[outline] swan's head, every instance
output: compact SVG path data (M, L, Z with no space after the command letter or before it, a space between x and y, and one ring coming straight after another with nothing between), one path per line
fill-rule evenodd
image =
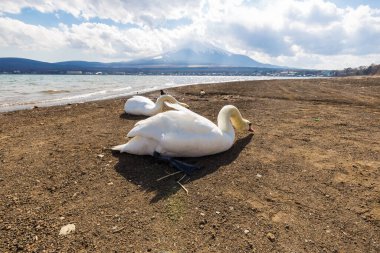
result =
M248 120L243 118L240 113L238 109L236 107L232 107L231 119L231 122L234 127L237 131L246 131L253 132L252 125L252 123Z
M231 120L233 125L237 131L246 131L253 132L252 125L252 124L249 120L242 118L235 117L231 117Z
M175 104L178 104L186 108L190 108L189 107L186 103L182 103L176 100L173 96L169 95L161 95L158 99L157 101L161 101L163 104L163 102L167 102Z
M246 119L243 118L240 112L235 106L231 105L225 105L220 111L218 115L218 127L223 131L230 131L231 129L231 125L238 131L246 131L253 132L252 125L250 121Z

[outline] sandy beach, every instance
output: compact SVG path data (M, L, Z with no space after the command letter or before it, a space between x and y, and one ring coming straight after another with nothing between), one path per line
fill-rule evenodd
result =
M178 176L157 182L170 168L150 157L112 153L109 147L126 142L126 134L137 121L146 117L129 116L123 113L124 98L4 113L0 115L0 252L241 252L380 252L380 77L356 77L348 78L254 81L180 87L166 90L180 100L190 105L191 109L215 122L219 111L225 104L232 104L239 108L243 116L252 122L255 134L239 133L236 142L230 150L213 156L183 159L204 167L184 184L189 191L188 195L176 182ZM59 234L61 227L75 223L75 232L65 236ZM147 93L148 98L156 98L160 91ZM207 93L203 97L199 95L201 88Z

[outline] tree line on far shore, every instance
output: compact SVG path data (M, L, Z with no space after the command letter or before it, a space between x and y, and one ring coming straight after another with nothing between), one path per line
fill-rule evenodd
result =
M335 74L337 76L346 76L365 75L380 75L380 65L373 64L369 66L362 66L355 68L344 68L346 69L336 71Z

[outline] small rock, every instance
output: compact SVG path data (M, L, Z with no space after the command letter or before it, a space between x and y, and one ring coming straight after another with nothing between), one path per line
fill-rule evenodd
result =
M257 179L258 178L261 178L263 176L260 174L256 174Z
M248 234L250 231L247 229L245 229L244 232L246 234Z
M104 156L104 154L98 154L97 157L99 158L103 158Z
M216 214L220 214L220 211L216 211Z
M205 213L201 212L200 214L201 216L205 216Z
M274 242L276 239L275 235L273 233L269 232L268 234L267 232L267 238L272 242Z
M110 183L106 183L109 185L113 185L113 182L108 182Z
M66 218L62 216L58 218L61 220L64 220Z
M204 225L208 223L209 222L205 219L204 219L200 221L199 224L203 224Z
M63 226L60 230L59 235L63 235L64 236L69 234L75 232L75 225L73 224L69 224L65 226Z

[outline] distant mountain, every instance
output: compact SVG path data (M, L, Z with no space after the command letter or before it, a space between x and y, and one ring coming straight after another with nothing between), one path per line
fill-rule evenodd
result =
M65 73L68 71L92 71L105 70L110 68L108 63L93 62L79 61L72 61L52 63L45 62L33 60L22 58L0 58L0 72L8 72L12 73L16 72L27 73Z
M244 55L238 54L234 54L205 43L190 43L176 50L152 57L126 62L115 62L109 63L78 61L70 61L51 63L37 61L21 58L0 58L0 72L14 72L31 73L35 72L40 73L63 73L66 71L109 71L122 71L133 68L221 68L261 68L280 69L284 67L260 63Z
M209 44L203 43L192 43L186 45L182 48L149 58L132 61L125 63L131 66L148 67L244 67L267 68L284 68L282 67L268 64L264 64L256 61L247 56L239 54L233 54L227 51L215 47Z
M0 58L0 71L13 71L20 70L24 71L31 70L43 70L48 69L51 67L51 63L44 62L27 59L21 58Z

